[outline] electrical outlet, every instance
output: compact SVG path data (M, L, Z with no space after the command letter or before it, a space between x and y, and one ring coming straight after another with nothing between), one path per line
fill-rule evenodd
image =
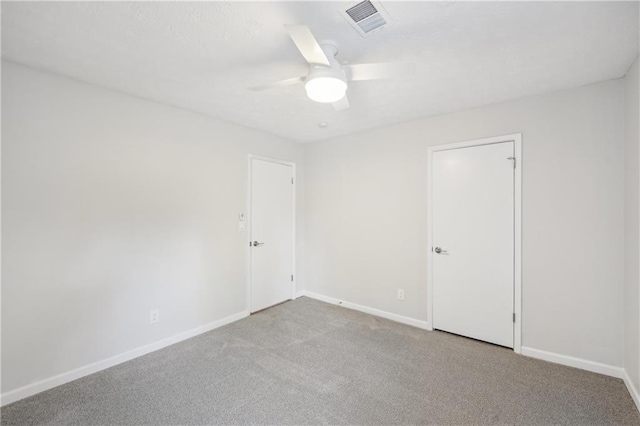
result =
M398 289L397 292L397 298L400 300L404 300L404 290L402 289Z
M157 309L150 311L150 323L155 323L159 322L159 310Z

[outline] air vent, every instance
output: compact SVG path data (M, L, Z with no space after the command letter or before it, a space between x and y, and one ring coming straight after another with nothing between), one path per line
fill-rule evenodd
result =
M374 14L378 13L378 10L372 5L370 1L366 0L350 8L345 12L357 23L358 23L364 20L370 16Z
M345 18L356 30L361 36L366 37L384 28L389 22L388 16L379 3L375 3L369 0L365 0L350 7L345 11L342 11L342 14Z

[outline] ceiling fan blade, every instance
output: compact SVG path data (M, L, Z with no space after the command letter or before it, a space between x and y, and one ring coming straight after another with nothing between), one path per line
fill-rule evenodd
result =
M353 81L372 80L392 78L407 76L411 75L415 73L415 63L407 62L391 62L387 63L373 63L361 64L343 65L343 68L349 80Z
M346 109L350 107L349 101L347 96L345 93L345 96L340 100L333 103L332 104L335 110L337 111L341 111Z
M264 84L256 86L249 88L249 90L254 91L259 91L288 86L304 82L305 77L295 77L297 78L292 78L274 82Z
M305 25L285 25L285 27L293 41L306 60L311 64L317 64L330 66L330 62L308 27Z

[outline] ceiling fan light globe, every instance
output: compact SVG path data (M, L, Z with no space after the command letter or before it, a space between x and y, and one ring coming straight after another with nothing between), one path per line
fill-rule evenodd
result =
M318 77L307 80L305 87L308 97L314 101L324 103L332 103L341 100L346 94L347 85L345 81L334 77Z

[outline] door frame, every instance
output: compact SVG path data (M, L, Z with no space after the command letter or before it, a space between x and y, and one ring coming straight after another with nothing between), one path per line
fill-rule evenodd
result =
M507 142L513 142L516 161L516 166L514 172L514 310L516 318L514 324L514 352L521 354L522 338L522 260L521 256L522 240L522 133L515 133L506 135L433 146L427 148L427 246L428 250L427 263L427 297L428 301L427 314L428 323L433 327L433 234L432 191L433 179L432 172L433 156L435 152Z
M247 264L246 268L247 272L247 280L246 285L247 295L246 304L248 314L252 312L251 302L252 300L252 275L251 271L252 259L252 252L250 244L251 233L252 193L252 160L258 160L292 167L292 176L293 180L292 189L292 225L293 229L292 236L292 263L291 267L293 278L291 282L291 300L295 299L295 292L297 280L296 267L296 190L297 185L296 163L289 161L251 154L248 154L247 161L247 169L248 175L247 186L247 195L246 204L247 208L245 216L245 230L246 234L245 245Z

